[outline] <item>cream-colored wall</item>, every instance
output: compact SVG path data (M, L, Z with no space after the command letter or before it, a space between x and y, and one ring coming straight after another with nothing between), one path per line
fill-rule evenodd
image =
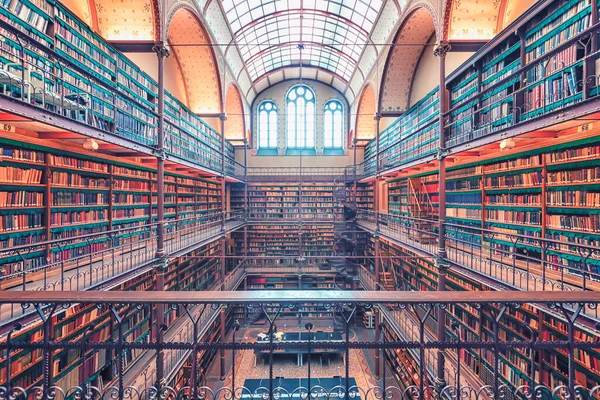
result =
M410 101L410 106L414 105L438 85L439 81L439 58L433 55L433 50L436 38L432 38L423 53L417 68L411 90ZM446 75L450 74L466 61L473 53L469 52L451 52L446 55Z
M172 55L165 60L165 89L182 102L187 105L186 89L184 83L176 58ZM126 53L125 55L129 58L153 79L157 80L158 74L158 70L157 57L155 53ZM220 132L220 120L217 118L204 118L202 119L214 129Z

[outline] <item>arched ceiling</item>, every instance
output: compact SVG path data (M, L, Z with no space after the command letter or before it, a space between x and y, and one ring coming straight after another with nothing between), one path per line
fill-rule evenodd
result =
M389 54L381 87L380 99L381 103L380 111L385 112L402 112L408 109L410 98L411 87L416 67L423 51L434 51L427 44L429 40L435 33L435 24L430 11L425 8L416 8L405 20L400 28L394 41L394 45Z
M221 94L219 73L209 36L191 10L186 8L179 8L172 17L167 35L172 55L177 58L184 81L188 100L188 106L194 113L205 114L215 114L221 112Z
M370 139L376 136L376 122L374 118L376 111L376 98L374 89L371 84L367 84L361 92L357 113L356 134L356 139Z
M534 4L536 0L491 0L487 1L477 0L447 0L446 11L447 19L446 23L447 37L448 40L490 40L530 7Z
M243 140L245 136L244 117L242 98L238 89L234 84L230 84L226 93L225 110L227 117L225 124L225 138L229 140Z
M384 0L220 0L232 33L251 80L254 83L276 70L301 65L314 67L327 71L347 84L356 69L361 55L375 24ZM303 51L299 50L299 43L304 46Z

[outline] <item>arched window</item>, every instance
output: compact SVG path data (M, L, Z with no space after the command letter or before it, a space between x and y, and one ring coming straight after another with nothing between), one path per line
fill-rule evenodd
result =
M308 86L302 85L294 86L288 93L287 98L287 113L288 127L287 132L288 138L287 143L287 147L293 149L305 149L314 148L315 144L315 97L314 93Z
M325 104L324 111L324 148L335 149L339 149L343 147L343 107L341 102L337 100L330 100Z
M277 149L277 106L271 101L265 101L260 104L258 108L258 149Z

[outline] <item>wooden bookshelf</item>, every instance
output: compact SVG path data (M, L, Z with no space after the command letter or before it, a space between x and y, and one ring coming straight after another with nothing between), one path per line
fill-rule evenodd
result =
M52 248L51 252L45 248L33 251L25 264L18 256L3 254L0 259L1 276L9 276L27 269L33 269L47 264L47 257L51 263L101 251L109 245L107 240L98 240L90 244L85 239L86 235L117 229L146 225L156 221L156 174L154 170L140 166L62 150L55 148L21 143L11 140L0 138L0 223L0 249L50 240L73 238L72 242L60 248ZM184 175L168 174L165 178L166 183L165 204L165 219L197 217L208 212L220 210L220 184L213 181Z

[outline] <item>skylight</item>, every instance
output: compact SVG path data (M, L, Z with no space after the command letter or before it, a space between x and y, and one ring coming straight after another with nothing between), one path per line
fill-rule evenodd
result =
M300 65L300 52L297 45L301 43L305 46L302 52L302 64L327 70L347 82L351 77L370 34L382 5L383 0L223 0L223 7L239 48L252 80L256 81L273 70Z

